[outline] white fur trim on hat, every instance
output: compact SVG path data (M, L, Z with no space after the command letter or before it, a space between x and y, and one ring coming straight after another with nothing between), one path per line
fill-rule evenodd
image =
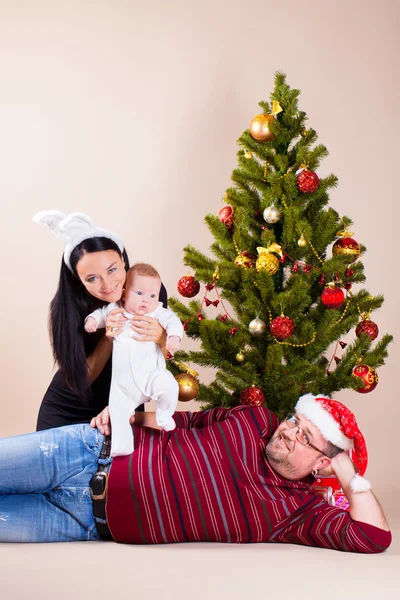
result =
M316 400L316 398L323 398L323 396L314 396L311 394L307 394L300 397L295 407L295 412L304 416L312 422L319 430L324 438L336 446L344 450L350 450L353 446L353 440L347 438L341 430L339 424Z
M371 485L369 481L357 473L350 482L350 489L355 493L361 493L367 491L371 489Z
M33 217L34 222L48 225L57 238L67 241L64 250L64 262L71 272L73 271L70 262L70 256L75 247L85 240L96 237L105 237L111 239L118 247L122 254L124 247L122 241L116 234L108 230L97 227L92 219L86 214L77 212L66 215L60 211L54 210L42 211Z

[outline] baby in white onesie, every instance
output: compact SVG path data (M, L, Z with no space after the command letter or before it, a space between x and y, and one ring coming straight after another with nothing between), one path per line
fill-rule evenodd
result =
M150 265L139 263L128 270L125 286L121 302L110 304L91 313L85 320L85 331L94 332L100 327L105 327L108 313L121 306L122 312L128 319L123 329L113 340L112 375L109 402L110 415L112 431L111 456L127 455L134 451L133 434L129 419L139 405L150 400L156 400L156 416L157 424L168 432L176 427L172 417L175 411L178 399L178 383L172 374L167 370L164 357L158 344L154 342L144 342L133 339L130 327L130 317L147 315L156 318L167 333L167 349L172 354L179 349L183 333L183 327L179 318L170 310L164 308L159 300L161 280L157 271Z

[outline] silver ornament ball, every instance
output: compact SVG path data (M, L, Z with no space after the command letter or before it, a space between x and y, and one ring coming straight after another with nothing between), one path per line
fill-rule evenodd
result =
M268 223L273 224L279 221L281 216L281 212L280 211L277 207L273 206L269 206L264 210L263 215L264 220Z
M266 329L266 325L264 321L258 318L254 318L249 324L248 328L251 335L258 336L262 335L265 331Z

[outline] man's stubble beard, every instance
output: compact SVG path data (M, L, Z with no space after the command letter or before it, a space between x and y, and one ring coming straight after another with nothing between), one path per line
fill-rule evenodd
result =
M279 451L275 451L274 446L273 448L274 443L279 443L279 437L274 440L270 440L265 449L265 452L267 460L270 465L277 473L283 477L286 477L295 475L295 470L293 466L290 462L287 454L280 453Z

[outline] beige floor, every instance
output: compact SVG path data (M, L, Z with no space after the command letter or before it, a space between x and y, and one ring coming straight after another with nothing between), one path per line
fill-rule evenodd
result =
M394 537L392 545L385 553L371 556L351 554L297 546L264 544L250 545L185 544L142 547L116 544L109 542L43 544L35 545L0 544L0 599L5 600L39 599L44 600L105 600L118 599L207 600L238 599L265 600L271 598L271 593L282 599L307 600L318 598L326 600L374 598L378 600L400 600L400 518L393 502L393 510L387 511Z

